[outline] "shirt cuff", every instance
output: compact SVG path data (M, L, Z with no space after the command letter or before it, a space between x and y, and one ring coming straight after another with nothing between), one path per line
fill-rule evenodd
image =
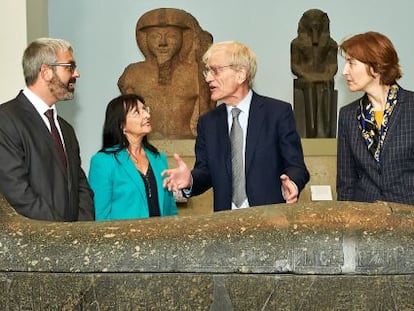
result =
M183 188L182 191L184 197L187 198L191 197L193 183L193 179L192 175L190 175L191 179L190 184L190 186L186 188Z

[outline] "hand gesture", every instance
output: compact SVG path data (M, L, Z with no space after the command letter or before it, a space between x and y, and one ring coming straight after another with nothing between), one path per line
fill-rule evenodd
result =
M185 163L178 154L174 154L174 158L176 162L177 167L173 169L167 169L162 172L162 176L165 177L162 185L170 191L176 191L180 190L184 188L189 188L191 185L191 174L190 170Z
M280 179L282 183L282 192L283 196L286 201L286 203L293 203L297 202L298 198L298 189L296 185L286 174L281 174Z

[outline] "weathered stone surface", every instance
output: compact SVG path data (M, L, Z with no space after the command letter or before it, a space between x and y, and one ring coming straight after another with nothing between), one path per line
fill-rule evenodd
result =
M194 217L179 217L126 221L70 223L58 223L30 220L16 214L6 201L0 200L0 285L2 289L0 296L0 310L365 310L406 310L414 308L413 286L414 276L414 209L410 206L381 202L371 204L351 202L325 202L289 205L275 205Z
M207 274L166 273L152 274L145 273L133 274L129 273L109 274L96 273L92 274L85 274L19 273L0 273L0 284L3 290L0 300L1 310L81 310L85 311L140 310L207 310L216 311L245 310L318 310L414 310L413 275L377 276L342 276L316 275L300 276L296 275L226 274L213 275Z

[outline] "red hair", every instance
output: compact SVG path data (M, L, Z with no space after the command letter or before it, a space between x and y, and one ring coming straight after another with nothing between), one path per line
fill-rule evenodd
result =
M386 85L391 85L402 76L402 74L397 53L391 41L385 35L373 31L355 35L345 40L340 44L339 49L342 55L346 54L351 57L356 59L361 62L366 64L373 69L374 72L380 74L380 83Z

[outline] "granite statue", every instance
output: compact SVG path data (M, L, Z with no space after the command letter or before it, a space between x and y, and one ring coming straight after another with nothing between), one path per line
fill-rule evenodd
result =
M312 9L305 12L301 18L298 25L298 35L291 43L291 70L297 77L294 81L294 109L298 132L302 138L332 138L336 137L337 104L337 92L334 88L334 77L338 69L337 60L337 44L335 40L331 38L329 26L330 21L326 13L317 9Z

